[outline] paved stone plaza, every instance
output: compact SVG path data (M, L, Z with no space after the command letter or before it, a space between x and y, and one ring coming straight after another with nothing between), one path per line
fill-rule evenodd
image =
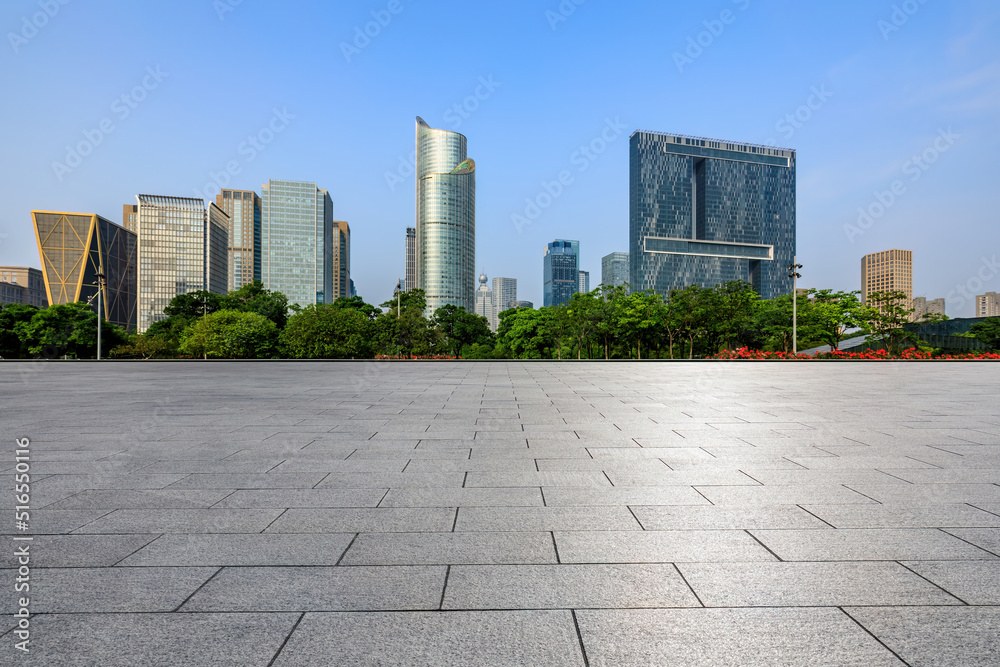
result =
M988 363L577 363L573 362L191 363L3 363L0 370L8 511L4 511L2 665L434 665L620 666L625 665L1000 665L1000 366ZM15 437L31 439L31 654L14 649L16 560L13 487Z

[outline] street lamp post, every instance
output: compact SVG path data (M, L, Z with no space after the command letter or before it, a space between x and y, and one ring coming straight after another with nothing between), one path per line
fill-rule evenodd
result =
M102 299L105 282L105 275L99 271L95 276L98 288L97 301L98 318L97 323L97 361L101 360L102 342L102 328L103 310Z
M797 255L793 259L793 264L788 267L790 272L789 276L793 281L793 353L797 355L797 279L803 277L796 271L804 267L797 262Z
M397 319L401 318L400 317L400 312L401 294L402 290L401 285L401 280L398 280L396 289L397 303Z

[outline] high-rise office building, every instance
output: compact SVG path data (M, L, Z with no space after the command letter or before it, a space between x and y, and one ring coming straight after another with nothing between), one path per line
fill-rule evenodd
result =
M409 291L418 288L417 281L416 228L407 226L406 231L405 260L404 278L403 287L404 291Z
M579 257L579 241L574 241L558 239L546 245L543 260L543 305L547 307L559 305L567 301L578 291L580 278L578 265Z
M534 302L521 300L519 301L512 302L511 308L525 308L534 309Z
M100 301L104 319L134 332L137 325L137 266L138 246L136 234L96 214L41 211L31 211L41 262L47 301L53 305L89 300L94 310L99 309L96 297L99 288L97 274L103 274L104 278Z
M731 280L747 280L765 299L791 293L792 282L788 277L788 267L794 262L796 242L796 153L792 150L637 130L630 139L630 284L633 291L653 290L661 295L696 284L708 288Z
M494 300L495 294L489 287L487 275L484 273L479 276L479 286L476 291L475 296L475 313L480 316L486 318L492 331L496 331L496 325Z
M924 297L915 297L913 300L913 308L914 310L912 318L915 321L920 321L926 315L945 315L946 308L945 299L940 298L929 300Z
M333 241L333 283L332 288L333 300L340 298L350 298L352 294L352 286L353 282L350 276L351 231L347 221L333 221L332 225Z
M861 299L864 303L870 295L877 292L900 291L905 293L905 303L899 304L907 308L913 308L913 252L908 250L893 249L866 255L861 259Z
M589 272L580 270L579 273L578 292L583 293L589 293L590 289L590 279Z
M333 293L333 203L328 191L317 188L317 183L272 179L261 187L262 214L261 231L261 279L266 289L279 291L287 296L290 304L302 306L319 303L331 303L335 298Z
M494 319L497 324L499 323L499 314L504 311L512 307L511 303L517 301L517 279L504 277L496 277L492 280L494 304Z
M43 272L38 269L27 267L0 266L0 303L12 304L16 303L30 305L40 309L48 306L48 301Z
M230 220L228 215L214 203L210 203L206 211L204 199L139 194L137 198L135 217L131 225L137 230L139 267L138 278L138 330L143 333L153 323L165 317L164 310L176 295L203 290L218 294L226 294L228 285L229 230Z
M1000 317L1000 296L995 292L988 292L984 294L976 296L975 313L975 317Z
M629 253L623 252L614 252L607 255L602 258L602 266L601 283L605 286L610 287L625 286L629 281Z
M233 291L261 277L261 198L253 191L224 189L216 198L216 205L230 217L230 227L228 253L228 290Z
M416 224L417 284L424 290L427 304L426 313L431 314L443 305L452 304L473 312L475 305L475 162L467 157L467 138L459 133L431 128L422 118L416 118Z

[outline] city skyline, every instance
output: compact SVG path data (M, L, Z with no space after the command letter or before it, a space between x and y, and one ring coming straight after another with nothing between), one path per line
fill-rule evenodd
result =
M914 296L946 297L950 316L971 316L975 292L996 291L1000 278L994 257L1000 234L993 217L999 195L988 183L1000 137L997 8L987 1L924 3L897 26L891 3L848 2L804 8L793 2L721 2L720 7L640 5L628 10L586 2L564 17L557 2L456 7L446 14L403 0L400 12L361 48L354 41L383 6L314 6L307 25L296 12L242 3L221 12L210 3L183 1L166 6L137 6L129 13L70 3L25 43L8 41L0 82L29 96L54 88L75 101L68 105L14 106L4 112L12 132L2 174L11 191L0 210L0 265L37 265L28 212L35 207L94 211L114 221L118 207L136 192L167 192L213 200L220 188L254 189L273 176L315 180L330 188L339 217L352 222L353 275L359 293L374 304L390 298L400 269L385 258L403 253L403 225L414 216L411 118L422 111L430 124L470 136L482 175L478 184L477 267L520 278L523 299L541 302L539 246L553 238L571 236L582 241L581 267L595 275L602 255L627 248L628 134L638 128L771 144L798 151L799 258L805 287L858 290L857 259L886 247L911 247L924 262L914 277ZM0 23L19 36L23 19L38 11L37 2L14 0L0 12ZM453 69L427 67L426 62L452 58L455 33L478 45ZM245 71L281 80L255 97L247 94ZM177 49L170 33L201 43L201 54ZM120 46L114 53L87 48L100 39ZM521 55L504 48L511 34L520 35ZM954 220L945 236L935 233L943 219ZM556 74L539 62L565 63ZM158 25L158 35L143 39L149 25ZM808 44L785 36L811 34ZM346 92L352 104L335 103ZM724 8L732 22L719 23ZM512 215L530 222L516 227Z

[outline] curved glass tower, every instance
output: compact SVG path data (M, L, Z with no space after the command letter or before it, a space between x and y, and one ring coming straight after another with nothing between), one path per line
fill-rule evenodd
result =
M417 286L424 290L427 303L426 314L431 315L437 309L449 303L475 313L475 162L467 157L467 141L465 136L455 132L431 128L422 118L416 117L416 222Z

